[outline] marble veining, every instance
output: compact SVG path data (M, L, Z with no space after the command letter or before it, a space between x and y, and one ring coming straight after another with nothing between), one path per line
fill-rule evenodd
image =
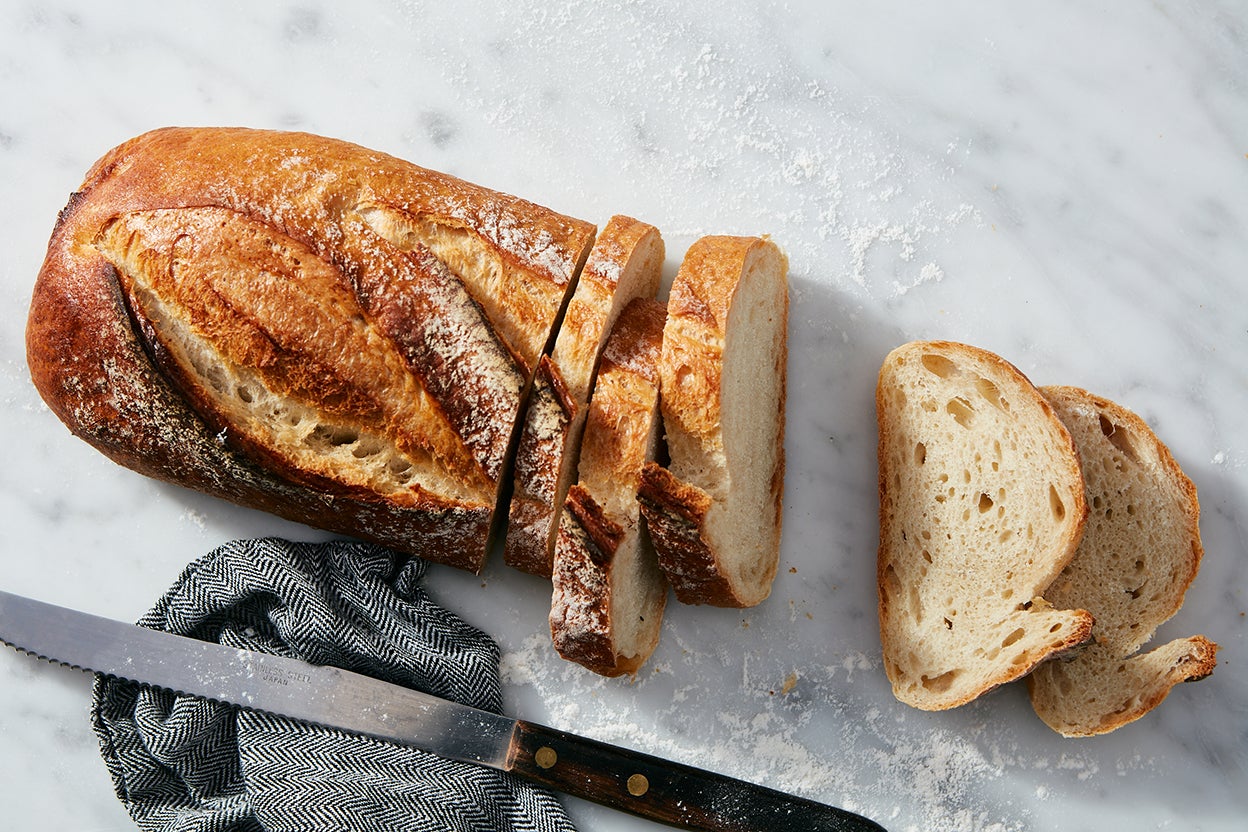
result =
M435 567L428 580L435 596L501 641L508 705L516 714L857 809L895 830L1240 829L1248 810L1248 567L1248 372L1248 11L1233 2L942 4L819 2L418 2L128 3L121 7L57 0L0 5L0 414L9 443L0 476L3 588L133 621L192 559L231 538L269 533L311 539L319 533L145 479L117 467L68 434L38 399L25 370L23 331L30 290L57 212L95 158L127 137L164 124L242 125L306 130L345 138L604 224L612 213L629 213L664 230L669 280L689 243L705 233L770 233L791 257L790 385L783 563L771 599L750 612L670 607L659 651L635 681L605 681L555 658L545 629L549 585L494 563L479 577ZM1159 631L1158 640L1199 632L1221 643L1220 665L1211 679L1181 687L1144 720L1101 739L1063 740L1038 721L1017 684L949 713L924 714L893 701L880 665L874 583L876 532L874 381L882 356L901 341L928 337L962 340L999 352L1040 384L1077 384L1139 412L1168 444L1200 491L1205 562L1182 611ZM12 828L132 829L99 757L87 718L89 678L0 652L0 813ZM572 816L586 829L647 829L653 826L571 801Z

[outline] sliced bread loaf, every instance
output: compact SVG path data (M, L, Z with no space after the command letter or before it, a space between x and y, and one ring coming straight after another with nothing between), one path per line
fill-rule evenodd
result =
M483 566L525 391L593 241L594 225L362 147L309 134L240 129L172 128L146 133L115 148L98 161L60 215L32 295L26 349L32 379L51 409L76 435L135 471L299 521L475 571Z
M615 216L608 222L593 247L569 304L550 356L541 358L527 407L515 459L514 486L504 547L504 562L523 571L550 577L559 511L576 473L577 457L594 377L601 352L616 320L629 301L637 297L654 298L658 290L665 249L657 228L626 216Z
M950 342L912 342L889 353L881 368L877 389L880 537L877 567L880 624L885 668L897 699L926 711L955 707L1032 670L1041 660L1088 640L1093 617L1083 610L1055 609L1040 595L1072 558L1086 519L1081 471L1071 438L1045 399L1017 368L995 355L974 347Z
M766 239L750 237L705 237L689 248L671 288L660 363L663 417L670 460L669 468L647 463L639 498L663 569L681 602L732 607L754 606L769 594L778 564L784 471L784 425L787 348L787 260L778 247Z
M1073 437L1081 458L1090 517L1076 554L1045 595L1056 606L1088 609L1095 617L1092 642L1055 661L1042 665L1027 679L1033 707L1046 724L1067 737L1106 733L1139 718L1161 702L1175 684L1208 676L1215 667L1217 645L1200 635L1175 640L1143 654L1135 652L1181 607L1186 590L1197 574L1202 551L1198 526L1199 510L1196 491L1169 451L1138 416L1115 403L1074 387L1046 387L1041 390Z
M559 524L553 564L550 626L554 645L563 657L609 677L636 671L657 646L668 585L657 564L636 501L643 463L654 458L660 436L658 363L665 311L663 305L651 299L635 299L625 308L606 346L590 406L578 469L579 480L568 492Z

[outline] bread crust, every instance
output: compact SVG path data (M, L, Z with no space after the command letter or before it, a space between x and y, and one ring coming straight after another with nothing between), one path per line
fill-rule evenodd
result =
M70 430L119 463L142 473L337 533L348 534L474 571L482 566L496 496L523 390L594 238L593 225L345 142L298 133L216 128L171 128L140 135L108 153L94 165L59 217L32 295L26 348L32 379L48 405ZM262 320L220 295L221 285L174 303L153 288L162 268L202 267L220 254L221 246L183 247L208 232L193 223L215 211L246 233L246 240L220 231L215 240L237 246L239 262L277 263L304 277L317 269L329 275L317 291L333 294L333 278L345 289L327 313L345 334L354 322L384 336L385 350L363 354L383 364L399 355L411 378L393 377L423 396L418 414L377 416L376 399L350 378L352 351L339 349L340 364L325 362L316 381L327 381L330 394L296 377L301 355L334 355L338 345L316 340L292 346L273 335L300 331L262 287L234 287L243 302L268 298ZM386 439L438 472L437 485L414 484L398 493L380 493L367 485L313 468L203 399L212 391L175 368L176 344L160 314L191 309L185 330L228 367L251 373L275 396L313 410L326 421ZM258 338L254 368L226 353L239 343L202 324L214 316ZM444 307L477 328L470 347L436 330ZM494 410L483 420L478 382L499 385ZM405 280L425 287L422 294L403 293Z
M650 299L634 299L622 313L603 354L600 377L591 399L578 471L579 481L568 490L559 522L552 573L552 601L549 621L553 643L561 656L604 676L635 673L657 646L668 584L659 570L636 499L643 463L655 456L660 432L658 363L664 322L664 305Z
M578 453L599 358L615 322L628 303L635 298L654 298L658 290L665 248L656 227L627 216L613 216L597 238L566 311L550 357L542 358L525 415L517 451L513 493L503 554L507 565L548 579L551 574L560 507L576 475Z
M753 607L768 596L777 570L782 517L787 346L787 261L772 241L758 237L704 237L689 248L670 292L661 363L663 414L671 465L646 464L639 498L661 565L681 602L729 607ZM741 413L758 408L747 437L724 427L741 421ZM754 337L766 340L750 355L743 355L733 341ZM746 370L729 366L731 353Z
M1047 401L1017 367L995 354L969 345L943 341L919 341L897 347L883 361L877 386L880 541L877 560L880 626L885 667L897 699L924 710L958 707L1000 685L1023 676L1041 662L1085 642L1091 636L1092 616L1083 610L1055 610L1041 594L1072 558L1088 517L1080 467L1073 441Z
M1121 405L1075 386L1040 388L1074 438L1083 462L1086 498L1091 508L1088 527L1073 558L1050 588L1048 596L1055 605L1084 607L1096 616L1092 641L1060 660L1040 667L1027 680L1033 707L1046 724L1067 737L1106 734L1138 719L1158 705L1177 683L1202 679L1214 671L1218 646L1202 635L1176 639L1143 653L1137 652L1151 638L1157 627L1178 612L1202 560L1197 490L1164 444L1140 417Z

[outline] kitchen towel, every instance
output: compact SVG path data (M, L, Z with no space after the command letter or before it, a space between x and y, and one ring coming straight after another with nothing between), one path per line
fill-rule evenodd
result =
M572 824L554 796L502 772L442 759L414 749L100 676L95 681L92 721L118 795L140 828L148 832L345 831L419 830L575 832ZM377 546L347 541L311 544L266 538L230 542L188 566L167 594L140 621L140 625L237 647L341 667L499 713L502 703L498 647L489 637L431 601L420 584L427 564Z

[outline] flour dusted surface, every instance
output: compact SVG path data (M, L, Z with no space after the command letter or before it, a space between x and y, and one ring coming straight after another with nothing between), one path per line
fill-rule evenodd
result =
M550 655L549 641L542 633L529 636L501 657L502 680L516 694L533 693L546 711L524 714L554 727L864 813L893 832L1021 832L1034 828L1029 807L1102 776L1150 776L1156 762L1137 753L1123 758L1112 773L1101 770L1091 749L1068 745L1037 749L1016 728L1030 717L1023 691L1000 691L988 702L967 706L974 712L970 730L896 704L878 706L883 672L878 656L855 651L828 656L825 664L791 667L773 659L777 651L723 647L700 651L680 635L680 623L666 624L661 649L634 682L606 680Z

